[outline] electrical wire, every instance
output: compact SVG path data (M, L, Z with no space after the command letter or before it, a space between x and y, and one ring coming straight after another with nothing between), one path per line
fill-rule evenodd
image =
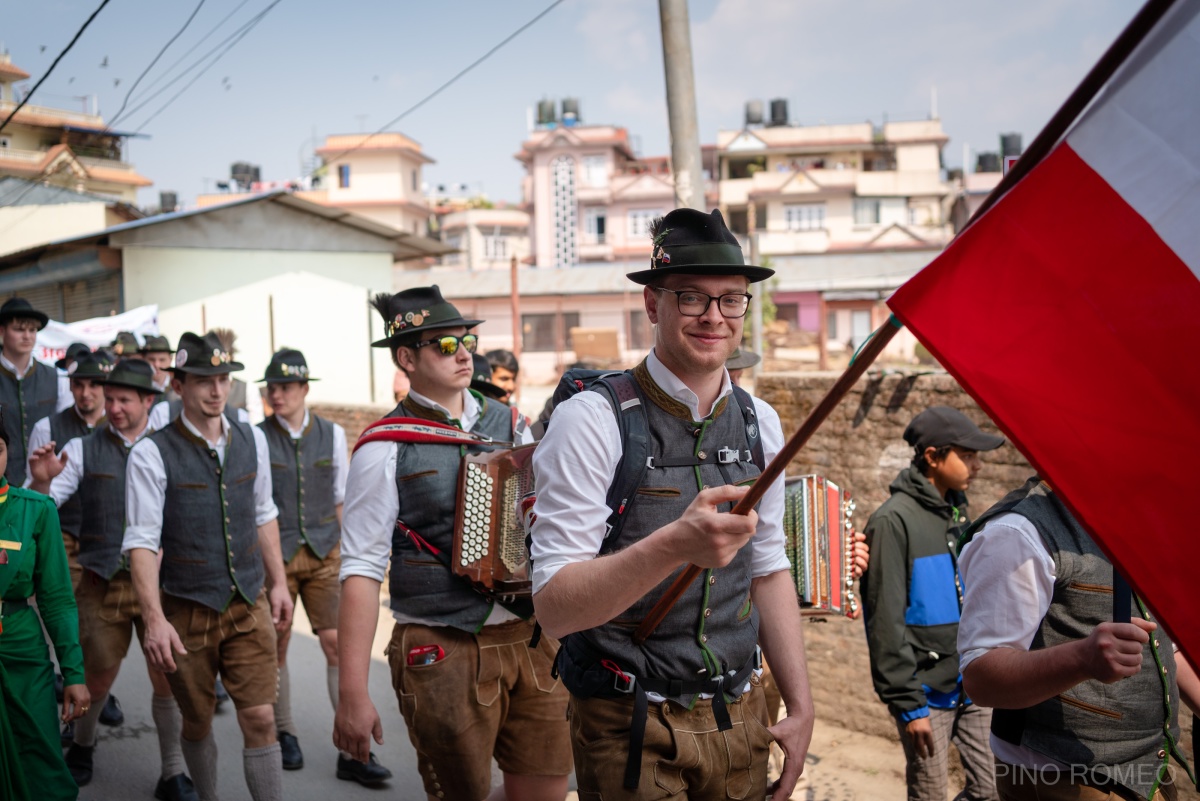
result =
M380 135L437 96L539 21L566 0L556 0L474 61L420 100L389 121L355 145L327 159L326 164L332 163L361 148L374 137ZM305 175L309 178L324 169L324 165Z
M230 48L231 41L235 44L260 22L265 15L282 0L275 0L266 9L253 17L173 78L155 92L147 96L126 112L122 117L129 117L149 104L155 98L161 95L216 53L216 58L204 68L201 74L215 64ZM108 124L112 125L118 122L115 118Z
M135 133L139 133L154 119L169 107L193 85L226 54L257 26L270 11L283 0L272 0L274 1L255 17L251 19L220 53L178 92L174 95L162 106L136 128Z
M112 0L102 0L98 7L94 10L66 46L53 61L46 72L0 125L0 132L6 126L35 93L42 84L50 75L62 59L72 48L99 13Z
M121 106L113 117L113 120L119 118L127 106L131 96L141 82L174 42L185 32L197 15L207 0L199 0L199 2L179 30L168 40L134 82L126 94ZM110 122L106 129L111 130L113 122Z
M243 7L248 4L250 0L243 0L237 6L224 17L176 60L143 88L143 93L148 92L155 87L200 46L206 41ZM110 125L116 122L117 117L113 117L110 121ZM194 68L194 63L189 69ZM141 100L140 96L137 100Z

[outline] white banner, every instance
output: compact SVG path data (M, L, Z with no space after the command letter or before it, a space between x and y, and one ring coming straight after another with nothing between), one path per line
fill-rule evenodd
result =
M119 331L130 331L136 335L140 343L144 343L145 336L159 333L157 314L158 305L146 305L118 315L90 319L67 324L52 320L39 332L33 355L38 360L51 365L64 356L69 345L75 342L81 342L94 349L111 344Z

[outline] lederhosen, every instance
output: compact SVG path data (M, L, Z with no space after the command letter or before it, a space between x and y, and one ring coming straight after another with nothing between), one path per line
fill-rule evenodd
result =
M699 694L713 694L713 714L722 731L732 727L726 704L739 697L760 661L757 648L758 614L750 599L752 548L742 548L728 567L706 570L683 595L647 642L640 647L632 645L632 632L676 578L678 570L616 620L563 638L558 664L563 683L575 697L631 698L634 703L625 785L628 790L638 786L642 745L648 711L648 692L689 707ZM620 533L620 548L640 540L680 516L704 486L750 483L761 472L750 457L748 429L758 421L748 418L730 396L720 400L709 417L697 424L686 406L667 395L654 381L643 363L633 370L639 398L647 411L653 464L624 514L628 516ZM717 453L736 454L736 460L720 462ZM611 550L616 543L606 543L601 553Z
M36 422L55 413L58 400L58 370L33 359L23 379L18 379L14 373L0 365L0 405L4 410L4 425L9 438L8 465L5 474L12 486L21 487L26 479L28 439Z

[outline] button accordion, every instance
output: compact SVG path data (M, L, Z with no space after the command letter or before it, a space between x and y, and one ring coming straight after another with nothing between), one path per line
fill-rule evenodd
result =
M454 573L465 578L486 594L518 598L531 596L531 570L526 538L526 519L530 511L534 490L532 454L536 444L463 456L460 472L456 522L451 555L451 566Z
M806 475L786 479L784 525L786 553L791 567L791 574L799 595L803 614L811 616L826 615L855 615L858 609L858 601L853 591L853 524L851 519L855 505L849 494L833 482L817 475Z

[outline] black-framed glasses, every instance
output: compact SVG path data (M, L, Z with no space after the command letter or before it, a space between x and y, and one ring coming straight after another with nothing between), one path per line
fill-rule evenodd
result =
M711 296L704 293L692 290L675 290L659 287L660 291L673 293L676 297L678 310L682 315L692 317L699 317L706 314L712 302L716 301L719 310L723 317L732 319L744 317L747 311L749 302L753 295L746 293L729 293L718 296Z
M475 353L478 346L478 335L468 333L462 336L447 335L414 343L410 347L417 349L436 344L439 346L439 352L445 356L451 356L457 353L460 345L469 353Z

